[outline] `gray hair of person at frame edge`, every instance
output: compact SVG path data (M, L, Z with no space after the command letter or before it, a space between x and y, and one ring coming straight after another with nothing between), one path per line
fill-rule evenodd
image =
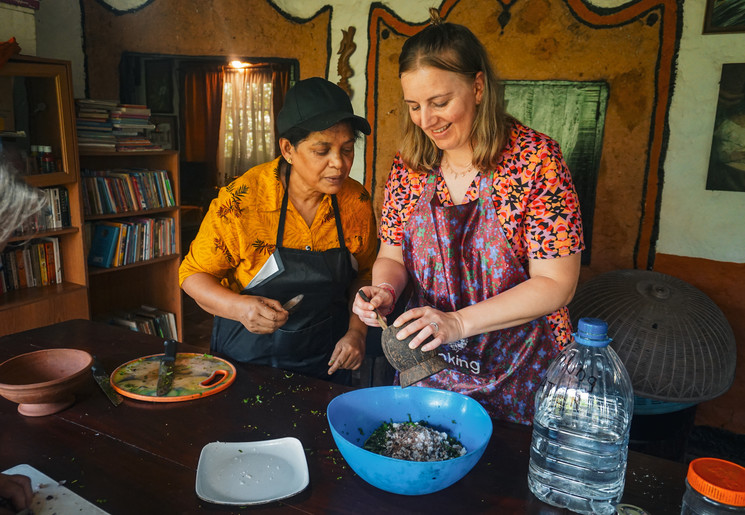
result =
M23 222L43 208L46 203L46 198L41 190L28 185L19 175L17 170L0 157L0 252L4 247L6 242L12 236L13 232L21 226Z
M486 48L473 32L465 26L442 21L437 8L430 8L430 24L425 28L405 41L399 56L399 79L404 73L412 72L424 67L430 67L458 74L468 80L474 80L479 73L483 74L484 87L471 132L471 143L473 150L473 165L482 170L496 167L500 161L514 119L506 112L503 100L503 86L497 75ZM439 163L440 151L421 129L414 124L405 107L403 116L404 132L400 148L401 156L408 166L421 171L431 169Z

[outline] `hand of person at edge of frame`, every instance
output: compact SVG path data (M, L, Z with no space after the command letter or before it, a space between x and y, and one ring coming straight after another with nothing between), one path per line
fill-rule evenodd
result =
M365 337L357 331L350 330L338 341L331 356L328 363L329 367L328 374L331 375L335 372L340 369L356 370L360 367L364 358L365 341Z
M398 328L411 320L410 324L396 333L397 339L403 340L413 334L418 333L409 344L409 348L415 349L430 337L434 338L420 348L424 352L433 350L441 345L458 340L464 334L462 323L457 312L443 312L430 307L418 307L405 312L393 322L393 326Z
M352 307L352 312L356 314L362 322L371 327L381 327L373 308L377 308L385 320L385 314L392 312L394 307L392 303L394 299L388 290L375 286L365 286L361 288L369 298L370 302L365 301L359 294L356 293Z
M0 473L0 514L14 514L31 507L33 494L31 482L30 478L24 475L15 474L11 475Z
M239 320L244 326L249 331L256 334L267 334L272 333L285 324L289 315L287 311L283 309L281 303L276 300L257 296L243 295L241 301Z

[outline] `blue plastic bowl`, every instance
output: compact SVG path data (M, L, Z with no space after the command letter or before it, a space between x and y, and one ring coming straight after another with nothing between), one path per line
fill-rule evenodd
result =
M363 479L375 487L393 493L407 495L419 495L432 493L448 487L466 475L483 455L492 433L492 422L486 410L476 401L464 395L448 391L422 387L411 387L387 386L359 389L345 393L333 399L328 405L327 416L333 437L339 450L351 468ZM385 422L405 422L410 420L415 422L422 421L457 438L466 448L468 454L454 459L431 462L418 462L389 458L361 448L375 429Z

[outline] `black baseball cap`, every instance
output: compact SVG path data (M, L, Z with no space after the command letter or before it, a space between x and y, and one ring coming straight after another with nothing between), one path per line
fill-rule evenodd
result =
M311 131L322 131L342 121L349 121L354 128L367 135L371 134L371 127L365 118L355 115L348 95L342 88L321 77L312 77L298 82L287 92L284 104L277 117L277 129L280 137L289 130L296 127Z

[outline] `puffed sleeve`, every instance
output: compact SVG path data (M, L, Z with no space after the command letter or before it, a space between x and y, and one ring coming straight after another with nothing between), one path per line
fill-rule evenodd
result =
M384 198L381 215L380 232L381 241L394 246L401 246L403 239L403 226L409 218L419 197L421 188L420 174L411 171L404 163L397 152L392 164L390 173L386 183Z
M575 190L570 172L564 160L558 143L546 137L539 139L532 159L535 163L532 188L528 202L524 223L527 228L525 234L528 250L528 257L540 259L565 256L579 252L584 249L579 201Z

